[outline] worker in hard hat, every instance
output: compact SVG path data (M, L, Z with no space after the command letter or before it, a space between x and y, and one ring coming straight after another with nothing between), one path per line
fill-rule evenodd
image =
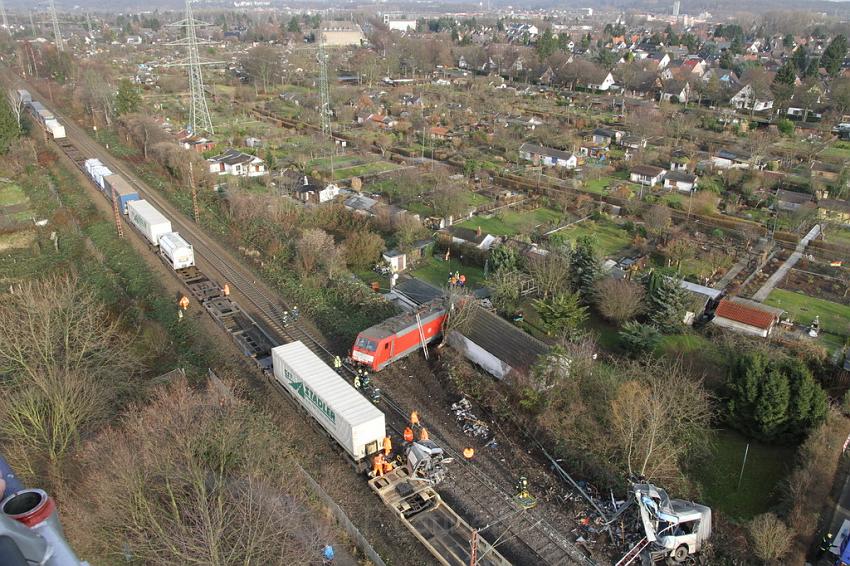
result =
M184 314L183 316L183 311L179 308L178 307L177 315L178 321L182 321Z
M359 372L356 372L353 379L353 384L355 388L359 390L361 387L361 381Z
M390 437L386 436L383 440L383 445L384 455L389 456L392 450L392 442Z
M224 297L228 297L230 294L230 289L229 284L225 283L222 290L222 293Z
M393 461L385 461L383 465L383 471L385 474L389 473L393 470L394 466L392 462Z
M334 368L338 370L342 367L342 361L340 356L337 354L334 358L333 365L334 363Z
M461 274L458 279L460 288L461 287L465 287L466 279L465 275Z
M403 438L405 443L412 443L414 439L414 436L413 431L410 427L406 427L403 432Z
M425 441L429 440L429 434L426 428L422 427L421 427L419 431L419 440L421 441Z
M410 423L411 427L415 427L419 425L419 416L417 411L412 411L411 414L410 419Z
M474 455L474 450L472 447L468 447L463 450L463 455L467 460L471 459Z
M373 457L373 471L372 473L373 477L379 477L383 476L384 472L384 464L385 462L383 454L380 452Z
M819 546L816 558L819 559L829 552L833 542L833 537L832 533L827 532L824 536Z
M188 309L190 302L188 297L184 295L182 295L178 303L179 307L184 311Z

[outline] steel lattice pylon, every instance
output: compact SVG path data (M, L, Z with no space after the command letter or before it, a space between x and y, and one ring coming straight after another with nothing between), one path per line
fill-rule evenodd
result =
M321 102L320 114L321 116L321 127L323 135L330 137L332 136L331 123L331 114L327 70L327 55L324 48L324 41L322 33L320 29L319 34L319 42L317 54L317 60L319 64L320 72L319 84L320 88Z
M201 61L198 48L199 45L206 45L212 42L197 39L196 27L209 25L194 18L190 0L186 0L186 19L171 25L186 28L186 36L184 40L171 43L170 45L185 46L188 52L187 60L167 66L186 66L188 70L191 101L190 110L190 127L193 135L203 131L213 134L214 130L206 98L201 65L213 64L217 62Z
M58 19L55 5L54 0L50 0L50 8L53 28L55 45L59 51L64 51L64 42L62 37Z

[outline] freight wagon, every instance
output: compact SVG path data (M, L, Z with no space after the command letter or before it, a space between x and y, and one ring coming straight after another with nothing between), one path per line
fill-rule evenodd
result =
M443 323L446 317L446 311L441 298L423 305L413 312L401 314L369 328L359 333L353 346L351 356L354 361L368 366L374 371L379 371L389 364L406 356L422 346L423 341L427 344L435 340L441 333Z
M18 89L17 91L18 97L22 104L27 105L32 102L32 97L29 91L25 89Z
M93 158L91 159L87 159L84 164L84 168L89 176L95 183L103 193L105 187L104 178L105 177L114 173L98 159Z
M169 264L175 270L184 269L195 265L194 253L192 245L175 232L163 234L159 239L160 254Z
M117 195L119 209L123 214L127 214L127 204L132 201L140 200L138 193L121 175L111 173L102 177L103 184L102 189L106 197L111 201Z
M130 221L152 245L158 246L160 237L166 233L173 232L170 221L145 200L130 201L127 205L128 215Z
M326 430L356 463L365 464L368 457L378 452L386 435L385 415L300 341L272 348L273 373L277 382Z

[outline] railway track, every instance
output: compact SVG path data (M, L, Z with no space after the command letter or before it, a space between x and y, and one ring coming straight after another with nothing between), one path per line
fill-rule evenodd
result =
M292 311L287 304L275 298L274 293L257 283L255 275L227 250L213 240L199 227L189 220L166 199L142 181L127 167L96 142L78 125L54 110L65 125L70 142L58 143L65 153L79 164L79 159L97 157L114 172L119 173L146 199L169 216L175 230L192 242L197 257L203 260L216 274L249 302L246 314L258 327L271 345L299 340L326 362L330 362L334 356L326 344L311 332L293 321ZM466 496L483 509L491 526L490 531L498 534L499 544L519 544L532 554L538 564L560 565L569 563L582 564L594 564L585 555L545 520L520 507L511 495L472 463L467 461L447 443L432 435L433 439L457 462L455 475L464 483ZM393 413L386 424L400 437L410 413L385 394L381 402ZM193 284L193 271L177 274L190 289ZM353 380L353 371L346 367L348 380Z

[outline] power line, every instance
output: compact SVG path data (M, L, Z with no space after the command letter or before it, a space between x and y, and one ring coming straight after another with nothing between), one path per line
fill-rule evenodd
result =
M184 20L171 25L175 27L186 27L186 35L185 39L171 43L170 45L187 47L188 57L183 61L165 66L184 66L188 68L191 100L190 115L190 127L193 134L205 131L214 135L214 129L206 98L205 88L201 69L202 65L216 64L220 62L202 61L199 55L198 45L210 45L212 42L197 39L196 27L210 25L194 18L190 0L186 0L186 16Z

